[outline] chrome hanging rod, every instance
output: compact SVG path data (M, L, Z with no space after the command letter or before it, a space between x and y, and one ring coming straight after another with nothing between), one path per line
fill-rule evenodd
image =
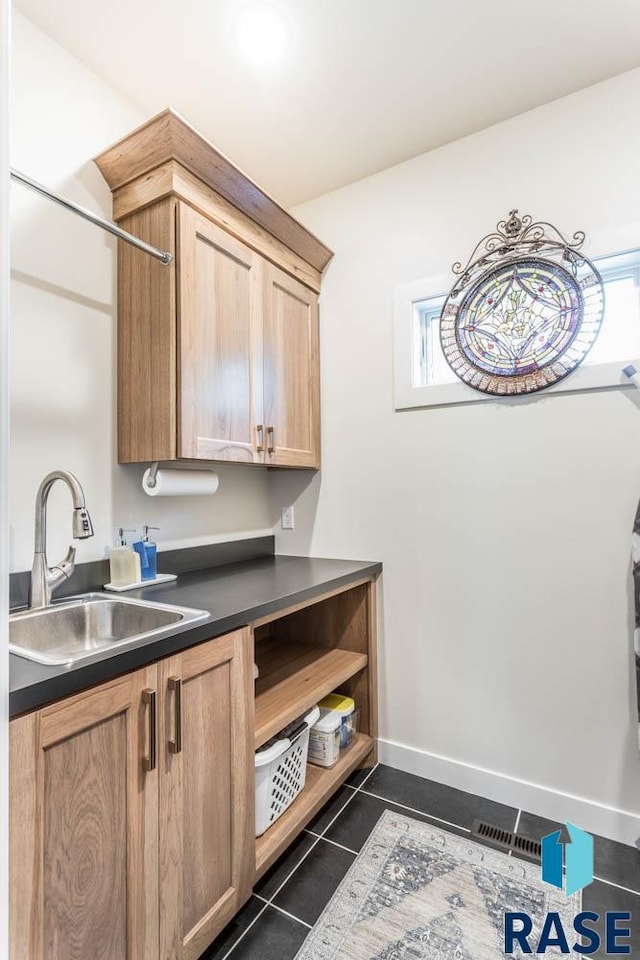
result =
M10 172L11 179L25 186L36 193L71 211L122 240L136 247L166 265L172 262L173 256L170 252L161 250L153 246L122 229L117 224L105 219L90 211L57 194L23 174L12 168Z

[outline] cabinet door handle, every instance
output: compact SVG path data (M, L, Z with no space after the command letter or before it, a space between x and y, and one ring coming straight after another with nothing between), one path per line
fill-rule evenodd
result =
M256 449L260 454L264 449L264 438L263 436L264 428L262 424L256 426L256 432L257 438Z
M142 768L147 772L153 771L156 767L157 761L157 695L155 690L145 688L142 692L142 702L149 707L149 754L142 757Z
M174 692L174 713L175 733L174 738L168 740L168 748L170 753L177 754L181 752L182 748L182 721L181 698L181 679L177 677L170 677L168 680L168 689Z
M274 427L269 425L266 430L267 434L267 451L269 454L273 454L275 450Z

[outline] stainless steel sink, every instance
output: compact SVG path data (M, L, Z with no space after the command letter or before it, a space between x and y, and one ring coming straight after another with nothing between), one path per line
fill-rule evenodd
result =
M80 660L103 654L108 650L117 650L147 639L159 639L179 632L208 617L207 611L129 598L115 598L107 594L91 593L53 604L47 607L15 613L9 619L9 647L11 652L36 662L50 665L73 664Z

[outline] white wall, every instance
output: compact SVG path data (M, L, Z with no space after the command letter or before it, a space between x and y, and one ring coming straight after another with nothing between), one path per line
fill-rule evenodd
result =
M33 546L33 503L39 482L49 470L60 467L72 469L82 481L94 523L96 537L78 545L78 561L100 558L113 538L116 525L160 524L160 543L195 538L206 540L268 528L270 524L267 473L229 467L220 469L220 489L216 497L177 501L150 499L140 489L141 468L115 466L115 241L108 235L18 186L12 187L12 217L11 570L30 569ZM112 195L90 158L145 119L140 112L16 11L13 28L12 125L11 165L70 198L110 218ZM70 541L70 504L64 487L52 493L49 529L50 559L58 560Z
M137 490L140 469L114 466L115 246L110 237L14 186L13 205L11 532L11 569L30 567L34 495L41 476L58 465L73 469L83 481L97 536L79 547L79 561L101 557L117 523L158 522L165 540L223 535L268 527L281 505L296 501L296 531L279 535L279 551L380 559L385 563L381 687L383 756L399 764L628 839L640 833L640 762L636 749L630 626L629 533L640 488L639 398L615 391L401 413L392 411L392 298L395 285L445 272L512 207L589 234L592 255L640 244L640 134L631 120L640 106L640 71L634 71L379 174L293 211L336 250L322 296L323 473L319 476L222 469L220 493L206 502L158 503ZM108 216L110 193L89 158L143 119L138 111L18 14L14 16L12 165ZM51 509L51 556L65 549L70 535L66 492L57 491Z
M567 395L394 413L392 382L392 301L394 286L449 271L514 205L569 232L586 229L592 255L640 245L640 128L629 120L640 112L640 71L634 71L496 126L309 203L292 211L336 251L323 286L321 313L323 468L321 477L279 476L273 479L273 508L296 501L296 531L278 534L278 551L383 560L384 564L384 625L381 655L381 732L384 758L400 766L562 818L573 817L585 827L633 840L640 832L640 774L632 670L630 532L640 489L640 399L618 391Z
M10 6L8 0L0 0L0 386L0 782L0 956L8 956L8 707L9 703L8 664L8 498L9 353L8 348L9 306L9 116Z

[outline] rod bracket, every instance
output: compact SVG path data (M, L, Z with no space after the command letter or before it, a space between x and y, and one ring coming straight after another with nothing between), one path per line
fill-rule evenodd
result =
M155 488L157 481L157 474L159 467L159 463L160 462L156 461L151 464L149 471L149 475L147 481L147 485L152 488Z

